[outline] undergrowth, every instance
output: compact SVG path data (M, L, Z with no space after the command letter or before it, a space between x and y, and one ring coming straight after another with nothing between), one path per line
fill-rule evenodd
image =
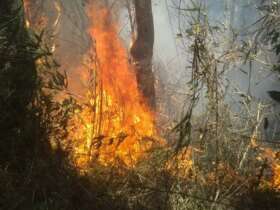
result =
M260 126L262 122L262 106L251 101L246 97L242 97L243 117L236 117L223 101L224 92L220 88L222 71L221 65L227 65L233 60L226 60L241 52L229 50L217 57L210 48L212 27L206 22L207 18L198 6L188 10L197 12L198 18L187 33L192 39L191 50L192 56L191 67L192 75L189 107L181 122L173 130L177 132L178 140L176 145L152 149L147 155L132 168L121 163L111 166L105 166L94 161L89 168L81 173L69 159L68 151L63 149L60 144L67 138L67 122L77 107L77 102L68 95L62 98L57 96L62 92L67 92L67 76L58 70L58 65L44 41L43 34L37 35L25 27L22 6L13 9L8 3L1 12L0 24L1 28L0 35L0 96L0 139L0 209L7 210L17 209L22 210L100 210L104 209L119 210L225 210L277 210L280 205L279 186L274 186L271 182L273 176L270 162L280 163L279 156L268 158L262 155L266 147L260 144ZM206 111L199 115L194 115L197 103L202 95L206 95L207 105Z

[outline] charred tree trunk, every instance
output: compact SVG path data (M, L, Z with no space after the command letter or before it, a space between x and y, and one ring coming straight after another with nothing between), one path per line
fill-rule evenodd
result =
M146 101L145 102L154 110L156 106L155 98L154 75L152 69L152 63L154 40L154 27L152 9L152 5L151 0L134 0L135 10L135 21L137 29L136 30L136 37L132 45L131 50L131 56L132 56L136 71L136 75L139 88L143 95Z

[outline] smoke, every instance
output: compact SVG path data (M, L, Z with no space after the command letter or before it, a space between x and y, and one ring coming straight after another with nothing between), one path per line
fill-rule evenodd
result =
M162 103L169 104L169 113L171 118L176 118L180 116L181 112L179 107L183 106L186 96L183 94L187 92L186 83L191 76L186 67L190 58L190 54L182 44L176 34L182 32L178 29L186 30L187 28L182 24L184 16L178 12L178 6L181 1L181 8L191 4L189 0L180 1L178 0L154 0L153 5L155 32L154 63L154 69L157 76L160 80L162 86L167 95ZM83 55L87 52L90 45L93 41L88 35L87 29L89 24L84 5L87 1L79 0L75 1L69 0L57 0L61 8L61 16L54 36L57 44L56 56L63 69L68 72L70 81L70 88L74 91L81 93L84 86L78 76L78 72L75 72L76 67L80 65L83 59ZM238 112L240 106L237 91L249 94L256 100L266 103L274 102L270 98L267 92L271 90L280 90L278 78L276 74L271 73L270 69L263 62L273 63L275 59L273 55L267 57L259 53L258 58L262 62L252 62L251 66L248 64L238 64L227 73L226 80L229 86L227 100L233 110ZM210 23L223 25L228 31L225 37L231 37L233 32L238 34L240 43L245 42L249 42L252 38L252 34L258 25L254 24L260 17L258 9L261 0L212 0L212 1L200 0L205 4ZM127 10L127 1L105 0L92 0L90 1L105 5L110 8L116 19L118 18L122 27L119 33L128 49L131 37L129 20ZM45 4L44 8L45 12L51 17L57 17L55 9L49 6L53 1L49 0L41 1ZM274 103L273 109L277 110L278 105ZM174 98L174 103L170 103Z
M228 85L227 90L226 101L230 106L233 112L240 113L243 105L240 103L242 94L249 95L252 100L256 103L262 103L267 105L263 113L270 123L267 133L275 133L267 137L276 139L279 128L279 119L276 113L279 113L280 109L279 104L270 98L268 92L272 90L280 90L280 83L278 75L271 71L271 65L277 61L274 54L260 51L255 56L255 61L244 63L237 63L226 72L224 85ZM176 34L186 30L189 24L184 25L188 18L183 11L179 12L178 8L187 8L191 5L191 1L168 0L159 2L154 7L155 19L159 18L163 21L156 22L157 42L156 50L155 54L168 66L168 58L174 58L170 68L167 68L168 74L168 82L172 81L176 81L176 75L180 78L177 84L187 84L183 82L189 81L190 75L184 66L188 66L188 60L190 57L190 51L186 51L185 46L176 39ZM223 26L225 30L224 36L224 40L232 38L234 32L238 37L237 44L241 45L246 44L253 44L254 33L260 25L256 23L262 16L258 8L262 1L260 0L216 0L208 1L200 0L205 7L210 25L216 25ZM221 51L228 47L227 45L221 45ZM182 88L183 92L188 90ZM180 88L177 85L177 92ZM164 51L165 45L167 50Z
M166 75L168 82L178 84L178 80L186 80L188 75L185 69L187 62L188 56L175 35L179 33L178 10L174 9L180 2L176 0L157 0L153 2L153 8L155 24L155 53L154 61L164 67L162 74ZM56 52L56 56L60 62L68 72L81 62L82 56L88 49L92 41L87 34L88 21L84 6L86 1L80 0L76 1L66 0L56 0L61 8L61 15L57 29L54 34L58 48ZM248 40L252 37L249 32L255 30L251 25L257 21L260 16L258 12L257 7L260 1L255 1L249 0L245 1L241 0L215 0L206 2L209 19L212 23L218 22L226 25L230 25L240 36L242 40ZM261 99L269 99L266 90L277 89L277 77L268 71L263 71L264 66L255 62L251 78L251 88L252 94ZM129 32L130 28L125 6L126 0L120 1L108 0L98 1L90 0L92 1L108 5L112 10L116 18L120 18L120 21L123 26L120 34L127 46L129 46L131 37ZM248 89L248 66L240 66L247 74L242 74L239 70L235 70L229 75L229 79L235 84L239 86L245 93ZM50 17L49 22L54 22L57 17L57 11L51 6L52 0L42 1L44 11ZM189 4L189 1L185 0L184 5Z

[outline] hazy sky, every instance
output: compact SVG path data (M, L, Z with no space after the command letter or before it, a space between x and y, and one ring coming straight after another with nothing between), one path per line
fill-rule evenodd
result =
M171 8L168 8L165 2L165 0L157 0L159 1L154 1L153 6L155 30L155 59L159 59L170 65L177 65L180 57L176 44L176 33L177 31L176 26L172 26L170 18L168 11Z
M184 64L185 65L184 61L187 60L188 55L181 51L179 43L176 39L176 33L178 33L178 29L176 25L176 12L171 0L167 0L169 6L167 9L166 0L154 0L154 13L156 37L155 52L155 59L159 59L169 64L170 68L174 68L179 72L185 72ZM207 3L207 12L211 23L231 23L238 33L242 34L246 31L255 29L251 25L257 21L260 16L257 9L257 2L260 0L216 0L206 1ZM267 90L278 89L280 85L278 79L273 75L267 76L272 73L268 70L264 70L262 65L258 63L253 64L254 69L252 75L252 93L261 98L268 99ZM243 91L247 91L249 78L238 70L234 70L229 75L230 79L232 79L232 85L237 86ZM252 34L250 35L245 35L239 38L242 39L247 40L252 38ZM246 71L249 66L242 66ZM168 14L168 9L170 13L170 17Z

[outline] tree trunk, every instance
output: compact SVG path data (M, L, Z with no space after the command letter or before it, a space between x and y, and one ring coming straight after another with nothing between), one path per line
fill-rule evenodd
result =
M136 30L136 37L132 45L131 49L131 54L136 71L136 75L138 84L138 87L142 93L145 99L145 103L147 103L154 110L156 106L155 98L154 75L152 69L153 48L154 44L154 27L152 9L152 5L151 0L134 0L135 10L135 20L137 29Z

